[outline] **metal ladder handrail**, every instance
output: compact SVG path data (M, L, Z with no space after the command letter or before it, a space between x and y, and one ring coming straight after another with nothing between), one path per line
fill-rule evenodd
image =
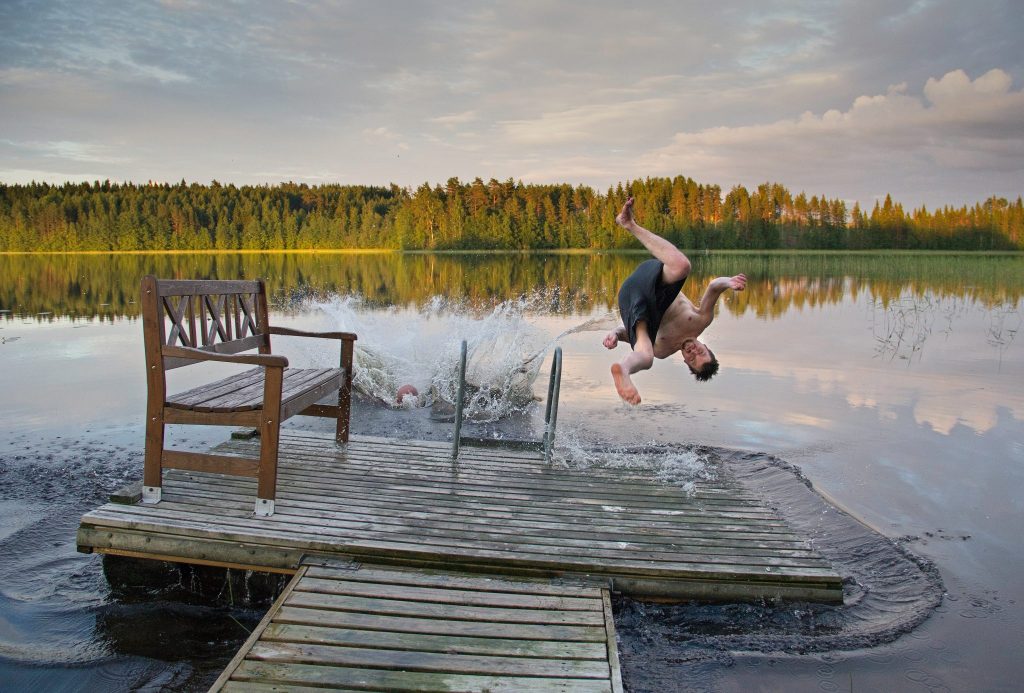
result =
M542 440L545 462L550 462L555 436L562 369L562 347L556 347L554 352L548 388L548 393L545 414L545 425ZM461 347L459 378L455 406L455 426L451 456L453 460L457 459L461 443L461 432L463 420L465 385L465 377L467 362L468 346L466 340L462 340Z
M459 377L456 399L456 406L455 427L453 439L452 456L453 461L458 457L461 439L461 431L463 420L464 394L465 392L465 377L467 362L467 356L468 348L466 340L462 340L461 345L461 351Z
M545 416L545 428L543 437L545 462L550 462L551 454L553 448L557 418L562 368L562 347L556 347L554 352L548 390L548 395Z

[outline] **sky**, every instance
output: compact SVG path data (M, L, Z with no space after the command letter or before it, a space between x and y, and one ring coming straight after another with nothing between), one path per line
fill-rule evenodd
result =
M411 186L475 178L589 185L600 191L627 179L683 175L724 189L775 181L792 190L871 205L888 194L907 207L973 204L994 194L1014 200L1024 192L1024 4L1019 0L767 0L712 3L687 0L627 3L586 0L304 2L33 0L0 0L0 183L108 180L253 184L290 182Z

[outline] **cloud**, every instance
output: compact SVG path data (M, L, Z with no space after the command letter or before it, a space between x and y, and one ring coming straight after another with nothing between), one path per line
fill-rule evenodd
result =
M463 125L477 120L479 116L477 110L470 110L459 113L451 114L445 116L441 116L430 119L430 122L447 126L452 126Z
M858 96L845 111L830 109L819 115L808 111L798 117L762 124L677 132L669 143L642 156L638 169L667 175L680 171L698 171L705 178L751 184L768 180L825 184L839 190L829 171L839 169L866 178L888 179L891 172L913 168L916 175L927 181L929 168L945 175L981 169L1009 174L1018 186L1024 179L1024 91L1013 89L1011 77L1002 69L993 69L972 81L962 69L926 81L922 97L910 94L905 83L890 86L884 94Z
M513 144L553 144L584 141L600 141L619 133L625 133L635 126L638 114L651 117L668 112L673 106L673 100L665 98L651 98L640 100L594 104L553 112L546 112L535 118L501 121L499 125L508 141Z
M94 164L112 178L225 180L225 173L240 171L234 183L273 171L333 171L347 182L414 184L459 175L587 184L601 188L628 177L685 174L703 182L754 184L768 179L834 196L860 197L889 192L902 201L991 194L999 184L1019 194L1019 130L1000 105L1017 96L1008 76L1024 76L1020 14L1011 3L997 3L983 13L957 0L819 3L814 0L740 1L714 6L692 0L658 0L632 5L609 1L481 3L471 1L371 3L344 1L217 3L193 0L130 3L41 0L0 3L0 133L19 142L89 142L107 149L91 153L112 159ZM5 162L9 169L73 171L84 164L53 164L53 151ZM911 85L885 91L889 82Z

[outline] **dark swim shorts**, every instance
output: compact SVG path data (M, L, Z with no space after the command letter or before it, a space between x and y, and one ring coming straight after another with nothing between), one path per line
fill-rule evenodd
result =
M636 323L641 320L646 321L648 334L653 345L664 314L678 295L686 279L686 277L670 284L663 283L662 278L663 263L656 259L649 259L640 264L622 285L618 296L619 308L623 323L626 328L631 347L635 347L636 339Z

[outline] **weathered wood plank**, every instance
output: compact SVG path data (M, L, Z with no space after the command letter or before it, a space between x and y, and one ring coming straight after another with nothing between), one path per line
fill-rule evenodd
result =
M332 473L325 469L303 469L295 466L287 453L282 461L297 484L319 484L328 477L337 488L370 486L378 492L388 492L404 497L464 497L489 501L496 499L511 505L535 505L539 503L554 507L589 506L615 512L644 512L651 511L655 514L686 514L688 510L709 510L723 517L752 518L782 524L782 520L773 512L764 508L746 504L739 505L688 497L683 495L665 497L616 494L612 489L603 494L581 491L568 495L561 489L550 491L541 487L531 491L523 487L517 488L511 479L508 487L453 478L447 481L432 481L427 478L419 479L413 474L392 475L381 472L353 473L344 468ZM217 447L218 450L249 451L249 445Z
M816 558L817 554L812 550L792 542L759 547L747 537L720 533L713 535L693 535L640 533L596 534L584 539L585 532L504 530L483 525L485 530L454 521L447 526L419 521L385 522L378 517L305 510L296 514L280 511L276 516L276 522L300 529L328 529L346 537L371 536L427 536L471 543L478 541L513 541L525 545L549 545L560 549L573 548L619 550L640 550L658 553L692 554L699 551L700 555L767 556L799 559ZM164 499L163 510L179 510L187 514L211 512L211 506L195 504L194 493L179 497L169 493ZM216 506L218 512L234 518L248 517L251 512L251 504L241 500L229 504L223 501Z
M504 629L491 629L490 637L473 637L362 630L335 627L294 625L277 622L267 627L262 636L263 641L302 643L455 654L495 655L526 658L545 658L591 660L605 660L608 651L604 643L590 642L569 642L554 640L523 640L504 637Z
M132 482L110 494L109 499L111 503L127 505L133 505L139 502L142 497L142 480Z
M257 681L278 683L284 685L312 685L324 687L338 686L405 693L432 691L447 691L451 693L521 693L528 691L539 693L557 692L562 693L591 693L611 691L609 683L601 680L502 676L487 676L444 673L391 671L376 669L359 669L303 664L284 664L265 662L245 661L236 671L233 680L242 682Z
M423 500L372 493L372 487L334 486L298 483L286 468L282 473L289 482L281 493L295 502L296 514L304 515L306 509L339 510L343 512L401 515L405 512L464 518L478 517L503 522L532 518L524 521L543 525L552 523L591 527L597 530L615 531L616 526L640 534L646 528L673 532L694 529L749 532L771 538L799 540L783 522L744 518L725 518L711 512L677 511L651 511L644 513L588 506L569 509L553 508L538 504L526 507L474 500L450 501L429 496ZM209 504L204 498L212 499L250 491L246 486L230 486L244 481L192 475L189 479L173 478L172 490L179 483L183 494L194 494L196 504Z
M621 676L621 669L618 656L617 641L609 590L603 588L602 593L603 608L607 637L606 641L607 647L607 660L609 668L610 682L614 693L623 693L623 686Z
M459 464L453 466L449 451L433 449L424 450L402 446L389 450L366 445L356 436L346 448L334 448L322 441L300 437L292 430L282 434L288 445L289 454L298 462L305 460L326 461L330 460L353 463L363 460L390 465L397 469L407 469L410 458L416 462L416 467L447 474L457 472L460 477L507 475L511 474L532 479L541 476L554 482L564 482L585 488L592 484L600 486L612 483L618 488L642 490L646 494L679 495L679 491L667 484L652 484L651 469L604 469L597 465L578 470L545 464L542 460L534 460L521 464L497 456L487 459L461 457ZM730 497L737 496L758 500L730 479L716 479L712 482L698 479L694 482L697 489L717 490L728 487Z
M498 524L495 512L482 520L463 513L427 512L409 512L403 515L401 511L388 508L364 508L348 504L349 511L335 505L293 499L292 494L278 496L285 504L279 515L279 522L290 524L389 531L412 528L453 535L484 533L495 538L532 536L549 543L563 538L572 541L583 541L589 546L606 542L616 543L626 541L674 546L678 544L710 553L719 553L718 549L742 549L752 555L794 552L799 555L816 553L805 543L785 535L764 531L741 525L714 525L707 527L684 525L666 528L626 527L616 533L614 523L606 519L589 534L584 530L585 522L545 524L541 522L516 519L514 515ZM222 509L227 516L244 517L251 511L244 492L202 495L203 489L187 489L179 493L177 488L164 496L165 508L201 512L213 508Z
M211 509L204 512L198 508L190 508L183 512L168 508L112 507L95 510L96 516L129 522L135 521L153 523L165 521L174 525L179 533L189 533L192 528L203 528L205 536L211 532L215 535L221 530L247 535L278 535L295 538L299 543L341 540L347 546L375 544L383 540L391 540L396 544L408 544L435 547L461 547L466 544L465 540L445 534L433 536L417 532L414 528L407 532L393 533L354 530L336 531L322 523L288 526L285 518L269 522L246 518L244 513L237 513L235 517ZM531 542L530 537L505 536L495 540L476 539L472 544L475 551L518 552L527 555L599 558L608 554L644 561L658 562L693 555L679 550L657 551L666 547L649 547L642 544L625 542L611 549L599 546L595 548L553 548ZM737 563L718 558L713 554L701 554L700 563ZM752 560L748 562L761 566L774 564L769 560ZM809 557L800 555L792 557L794 563L803 563Z
M415 601L427 603L568 611L600 611L603 607L601 600L563 596L555 597L546 595L498 593L442 588L358 582L337 578L321 578L307 577L297 589L302 591L336 595Z
M579 596L594 591L583 585L575 595L557 599L586 601L597 605L597 611L485 607L419 601L418 596L432 599L445 588L419 587L404 600L355 598L309 592L308 579L318 583L339 581L308 577L309 566L303 566L253 634L210 690L273 690L273 686L299 690L303 687L389 691L444 690L617 691L609 656L616 643L608 641L606 592L598 590L599 598ZM531 591L546 585L447 573L448 580L463 584L501 584L500 598L515 594L549 598ZM384 587L408 580L408 572L370 568L363 577L380 577ZM359 574L364 569L347 567L329 569L335 573ZM315 597L323 604L294 606Z
M703 554L641 551L625 545L617 551L577 548L571 549L508 541L475 541L470 544L454 539L413 534L383 537L378 533L333 533L320 531L315 527L284 529L277 523L256 518L251 520L227 518L213 514L164 512L157 506L141 509L137 506L111 506L110 510L100 509L85 517L107 520L104 524L135 529L175 528L176 533L198 537L250 538L271 537L289 545L330 552L332 546L344 547L347 552L379 551L387 555L470 557L516 563L532 561L549 568L592 566L593 572L604 572L606 565L616 565L644 573L678 570L682 573L734 571L758 575L762 573L787 574L795 569L810 574L819 571L831 574L827 563L820 559L784 558L752 556L719 556Z
M250 660L292 664L328 664L335 667L375 668L408 672L429 672L499 676L517 676L592 679L609 679L609 669L606 661L510 657L506 656L424 652L403 650L387 650L315 644L272 642L261 640L252 647L245 659Z
M380 455L368 450L357 440L344 448L330 448L321 444L308 447L296 444L289 432L286 436L291 463L298 469L318 470L327 467L359 469L378 469L408 473L410 466L429 474L448 478L487 480L491 482L508 478L535 486L541 478L546 487L553 488L558 484L567 484L574 488L585 489L592 484L599 488L613 487L621 491L639 490L645 495L663 495L698 499L710 502L725 500L759 504L760 500L748 491L737 486L735 481L727 478L717 478L712 481L700 479L694 481L692 493L685 493L669 484L653 483L648 470L646 477L634 471L629 474L602 474L600 467L589 467L585 470L576 470L540 464L517 465L506 462L494 463L478 460L462 461L455 467L446 454L417 454L410 465L410 460L400 455Z
M393 569L383 570L363 565L359 570L341 569L309 563L306 575L316 578L333 578L355 581L371 582L383 585L406 585L410 586L448 588L466 591L470 590L492 592L526 593L536 595L561 596L579 596L594 599L601 599L601 588L580 585L562 585L552 584L547 580L528 581L518 578L514 581L488 576L470 576L443 571L405 570Z
M528 453L503 462L503 449L465 457L452 466L447 443L354 439L341 447L329 436L283 430L277 475L276 514L269 518L252 517L251 500L255 485L251 479L196 471L170 470L164 475L163 502L155 505L107 506L83 518L82 546L96 540L98 550L158 552L148 544L151 537L164 551L176 546L194 560L217 560L266 552L268 564L279 568L284 557L303 553L342 554L354 559L417 566L461 566L467 569L519 575L590 575L628 591L652 589L652 594L737 594L745 590L752 595L841 593L841 581L826 561L751 493L736 491L729 478L708 481L691 494L644 476L650 470L557 470ZM398 582L375 588L371 581L320 568L302 594L378 600L487 608L526 608L518 592L470 588L461 597L443 585ZM222 452L255 452L259 446L235 442L216 448ZM560 595L546 595L548 606L556 607Z
M282 414L284 418L288 418L301 412L341 387L345 376L344 372L338 369L331 369L319 377L315 383L306 383L309 389L290 391L284 398L282 405Z
M447 603L443 604L391 599L358 597L302 591L300 586L289 597L285 604L290 606L381 615L426 618L440 620L485 621L497 627L504 623L522 623L543 625L605 626L602 611L566 611L549 609L488 607Z
M524 503L510 500L498 493L491 497L468 497L434 492L402 494L388 492L367 480L334 486L297 479L288 467L282 473L289 482L282 492L291 493L296 501L307 499L311 502L335 507L408 509L412 512L497 513L509 517L535 517L542 521L557 517L563 522L600 522L627 527L637 526L672 527L680 525L702 525L712 529L726 524L735 529L756 530L798 538L781 520L729 515L699 508L680 506L673 510L659 508L631 511L629 507L563 503ZM203 479L201 483L219 484L219 479ZM222 485L223 492L230 492Z
M494 623L482 621L462 621L337 611L327 611L316 608L306 608L284 604L275 618L275 623L387 632L462 637L493 637L495 633ZM603 643L607 635L604 627L551 624L507 623L502 625L502 637L516 640Z
M218 690L228 693L285 693L324 693L325 688L318 686L306 686L290 684L285 687L276 683L266 683L254 681L239 682L235 681L228 681ZM342 687L337 685L331 685L328 689L334 693L365 693L371 689ZM211 689L209 693L214 693L215 689Z
M212 398L193 406L198 411L231 411L263 408L264 404L265 383L266 371L258 381L248 383L216 398ZM307 382L315 382L322 372L316 369L301 369L285 368L282 374L281 396L284 397L286 392L291 392L304 387Z
M168 400L168 407L194 409L198 411L219 411L223 412L261 408L263 403L263 391L265 375L264 369L256 368L171 396ZM281 399L286 400L294 398L309 390L333 379L340 379L341 373L339 369L305 369L285 368Z
M252 294L258 291L259 282L250 280L174 280L162 279L157 282L158 295L162 297L169 296L197 296L215 292L221 294Z
M372 493L372 487L319 487L315 484L297 482L287 469L281 474L284 480L283 497L294 499L294 506L287 506L287 512L310 519L319 511L327 518L350 518L363 513L381 522L401 523L404 518L415 519L417 513L441 523L477 516L493 521L520 522L541 529L560 527L568 531L580 531L591 525L596 533L609 532L619 538L627 534L658 536L676 532L699 531L747 532L769 539L801 541L783 522L728 515L709 509L696 508L677 512L630 512L626 509L598 507L587 504L569 507L538 503L534 505L506 504L497 499L490 503L478 500L456 501L435 500L434 496L404 500L399 496ZM216 507L222 498L231 509L231 501L241 501L250 490L247 481L210 475L200 472L180 472L190 476L168 479L169 490L180 503ZM493 527L494 531L503 531L503 527Z
M234 457L165 449L161 457L161 461L164 468L168 468L240 476L255 477L257 473L258 460L250 458Z
M253 335L246 338L194 347L202 351L217 354L225 354L232 355L258 348L266 340L264 335ZM197 359L184 356L175 356L173 351L168 351L166 346L163 351L164 355L163 363L165 371L197 364Z
M540 477L580 484L584 487L591 483L602 485L613 484L620 487L642 489L649 494L671 494L679 492L670 484L651 483L658 468L608 469L596 465L578 470L554 464L546 465L540 461L516 463L499 459L469 459L461 457L455 465L448 455L436 450L426 451L403 447L389 451L373 449L356 440L343 447L335 447L313 441L304 442L294 436L293 431L286 431L285 435L291 455L298 461L307 460L344 462L362 459L402 468L412 461L417 467L421 466L446 473L467 476L509 473L530 478ZM729 478L694 479L695 487L716 490L726 486L732 492L751 495Z
M298 457L293 449L289 448L283 461L298 475L321 475L329 470L335 474L364 476L374 479L387 479L398 483L419 480L426 485L448 487L455 483L468 488L480 486L491 490L498 488L504 493L514 492L527 493L532 497L556 497L570 495L582 498L593 498L610 503L621 502L630 503L637 502L639 507L670 502L682 505L701 505L711 508L719 507L739 512L774 516L753 495L738 493L734 495L702 493L699 488L694 494L678 489L620 484L616 482L578 482L546 477L522 477L509 470L486 474L462 472L454 472L449 468L427 466L430 460L417 460L414 466L416 473L412 473L409 462L360 457L357 451L351 451L343 458L339 456L322 458ZM251 446L243 442L218 446L217 450L244 452ZM332 463L338 466L330 470Z
M198 404L234 391L256 382L263 382L263 372L261 368L256 367L214 382L169 396L167 404L171 407L180 408L190 408Z

